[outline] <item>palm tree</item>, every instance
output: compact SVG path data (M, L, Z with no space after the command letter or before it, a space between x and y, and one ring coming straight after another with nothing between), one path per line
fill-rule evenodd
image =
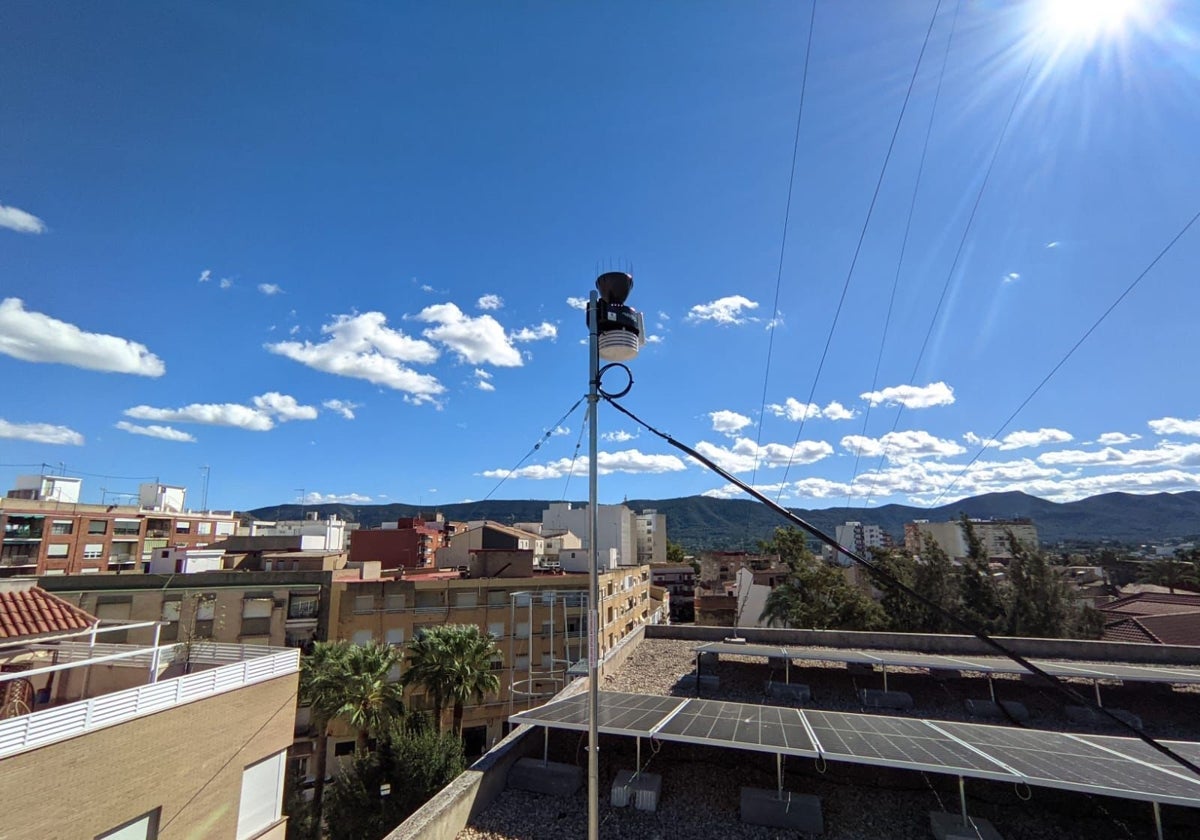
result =
M314 825L321 826L321 809L327 771L327 761L329 726L338 715L345 702L344 693L344 679L346 672L346 661L351 646L346 642L318 642L313 645L312 652L302 659L299 686L299 703L310 708L310 719L317 732L317 738L314 773L315 779L313 805Z
M410 666L403 679L404 684L424 687L431 697L437 728L441 728L444 708L447 701L453 703L453 731L460 735L465 704L471 701L479 702L487 693L499 691L500 681L491 670L491 662L498 652L493 639L474 625L445 625L427 630L409 642Z
M1142 581L1168 587L1170 593L1174 594L1176 588L1193 589L1197 586L1198 582L1195 570L1191 565L1176 557L1167 557L1150 561L1144 563L1137 578Z
M365 645L352 645L345 656L344 663L345 672L341 690L342 702L336 716L344 719L356 732L356 754L365 754L369 736L378 736L388 723L403 715L403 686L391 679L391 673L402 662L403 654L393 646L373 641Z

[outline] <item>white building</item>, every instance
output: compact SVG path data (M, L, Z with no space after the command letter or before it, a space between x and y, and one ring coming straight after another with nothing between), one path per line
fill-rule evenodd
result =
M156 483L144 483L139 486L139 508L150 510L180 513L185 511L186 488Z
M328 520L320 521L316 512L312 512L303 520L254 521L238 530L240 536L301 536L301 549L310 550L343 551L347 549L349 535L346 521L341 519L335 515L331 515ZM395 523L391 523L392 528L396 527ZM385 522L384 529L389 526Z
M835 538L839 545L855 551L860 556L869 549L888 547L891 543L890 539L880 526L854 521L850 521L836 527ZM853 562L850 557L842 552L837 552L836 563L843 566L850 566Z
M667 562L667 541L666 516L650 508L636 516L636 532L638 564L657 564Z
M638 565L637 517L626 505L599 505L597 521L598 543L599 552L603 561L615 550L617 565ZM569 502L554 502L542 515L542 535L547 537L570 532L580 537L582 550L590 549L590 536L587 519L587 506L576 508ZM664 526L664 556L665 561L665 530Z
M225 551L221 549L203 548L174 547L160 549L154 552L149 563L148 573L153 574L186 574L211 571L219 571L223 569Z
M23 475L16 477L14 488L7 494L10 498L55 502L66 504L78 504L82 479L63 476L47 475Z

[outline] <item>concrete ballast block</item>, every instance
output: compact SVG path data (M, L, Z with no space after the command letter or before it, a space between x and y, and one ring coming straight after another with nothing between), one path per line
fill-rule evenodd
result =
M873 689L861 689L860 694L861 704L866 708L886 709L902 711L914 709L914 702L912 696L906 692L896 691L888 691Z
M1004 701L996 702L984 699L969 699L964 702L967 713L973 717L979 717L993 719L1005 719L1009 716L1018 721L1023 722L1029 720L1029 713L1024 704L1016 701Z
M768 681L765 687L766 694L771 698L789 700L796 703L806 703L811 701L811 690L809 685L793 683L784 683Z
M636 809L651 812L656 811L661 792L662 778L660 774L644 773L636 774L632 771L623 770L618 772L613 782L611 790L611 802L614 807L625 807L632 801Z
M583 781L583 769L575 765L555 762L543 762L539 759L526 757L518 760L509 771L507 782L509 788L559 796L570 796L581 788Z
M930 812L930 818L931 828L936 840L1003 840L1002 836L989 821L968 816L971 825L964 825L961 814L944 812Z
M817 834L823 833L824 827L820 800L816 796L783 791L771 790L742 787L740 801L740 819L745 823Z

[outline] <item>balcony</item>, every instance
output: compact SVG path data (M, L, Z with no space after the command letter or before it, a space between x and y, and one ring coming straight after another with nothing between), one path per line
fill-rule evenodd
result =
M299 671L299 650L252 645L236 645L205 642L193 644L189 649L177 644L154 647L117 644L90 644L79 641L29 645L19 653L41 655L43 661L55 664L0 676L2 680L41 677L61 671L103 663L117 668L126 682L145 682L124 689L64 702L15 717L0 720L0 759L206 698ZM0 650L0 658L16 651ZM159 678L168 674L178 674L166 679Z

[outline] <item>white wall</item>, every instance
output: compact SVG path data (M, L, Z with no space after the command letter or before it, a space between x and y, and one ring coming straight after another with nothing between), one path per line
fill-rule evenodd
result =
M599 505L597 518L598 546L602 557L615 550L617 554L617 563L621 565L637 565L636 515L625 505ZM576 508L569 503L551 503L543 515L543 533L549 533L569 531L579 536L584 549L590 548L590 536L587 525L587 506Z

